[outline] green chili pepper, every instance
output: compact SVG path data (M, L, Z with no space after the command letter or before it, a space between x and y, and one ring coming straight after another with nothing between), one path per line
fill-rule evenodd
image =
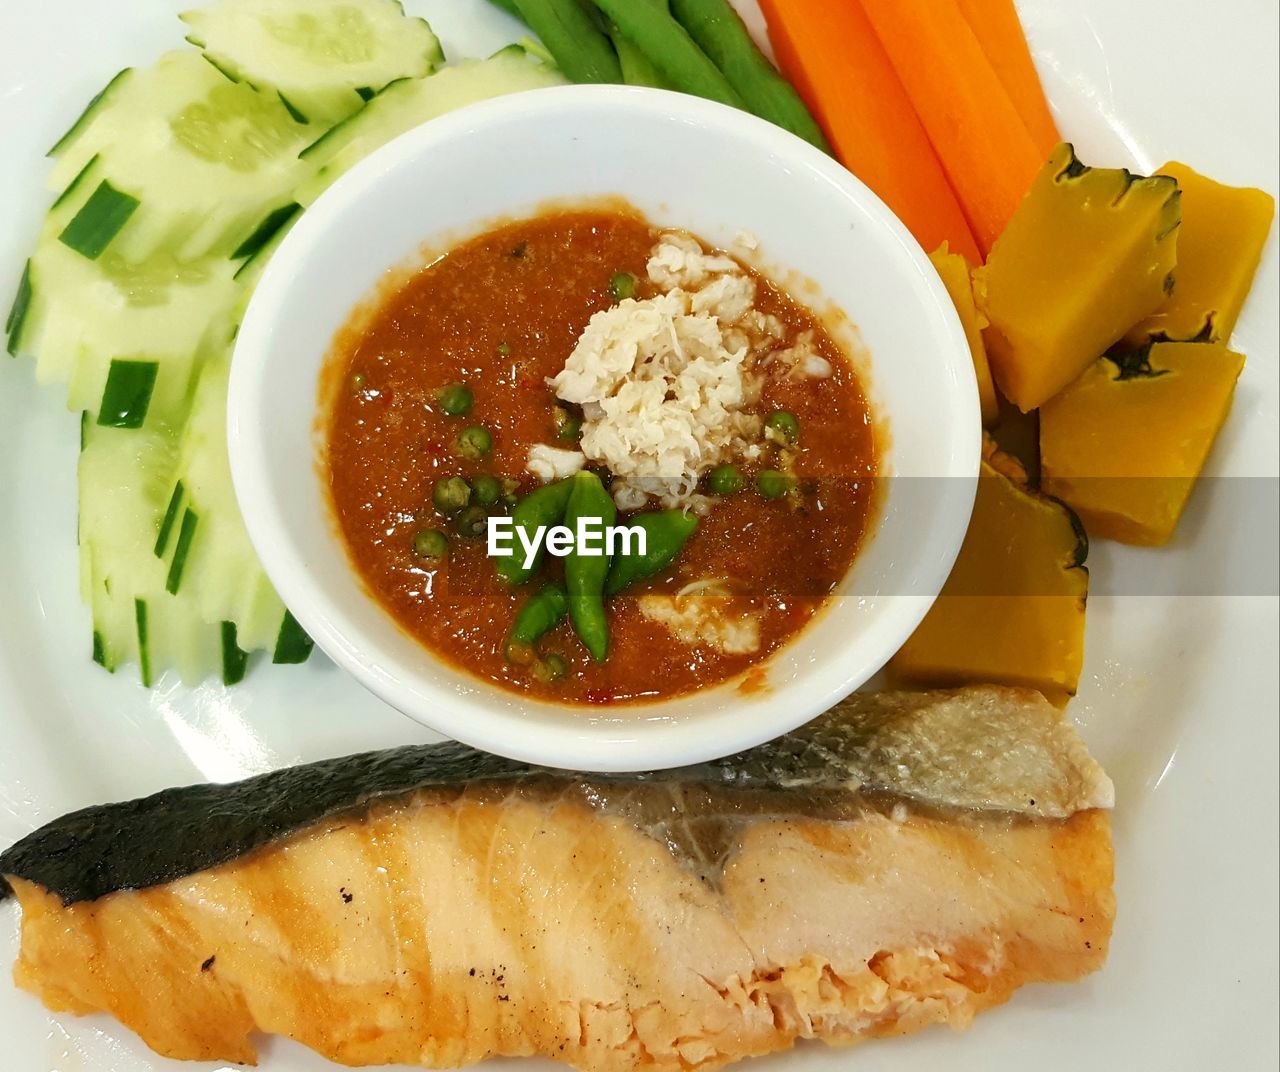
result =
M526 539L532 541L538 529L558 524L563 518L573 485L571 479L542 487L529 494L516 505L512 513L513 526L512 553L499 558L497 565L499 575L513 585L523 584L531 578L540 568L545 549L540 542L533 562L527 568L524 564L525 552L519 533L524 531Z
M608 596L614 596L636 581L652 576L671 564L679 554L687 540L697 527L699 521L694 515L677 510L640 514L631 520L628 527L643 530L645 537L645 550L643 556L636 550L631 553L615 555L611 563L606 582L605 591Z
M489 507L496 505L502 497L502 486L497 478L489 474L480 474L472 479L471 484L474 500L482 506Z
M594 659L599 663L607 658L609 637L603 598L604 585L609 569L609 558L603 551L604 534L601 530L599 538L598 554L587 553L586 548L575 545L564 561L566 587L569 599L569 612L575 631ZM564 523L576 532L580 520L597 520L603 528L613 525L616 519L616 506L596 474L583 470L571 477L572 489L565 511Z
M508 637L505 650L508 661L524 666L532 661L532 650L543 636L552 630L566 615L568 608L568 598L564 588L554 583L547 583L525 602L518 613Z

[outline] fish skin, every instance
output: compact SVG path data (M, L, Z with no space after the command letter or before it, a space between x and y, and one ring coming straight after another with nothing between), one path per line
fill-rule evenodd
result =
M20 876L59 894L65 902L95 899L115 891L157 885L227 861L335 814L359 810L374 801L426 787L549 780L609 787L611 797L622 787L659 784L787 791L882 791L935 805L1053 817L1114 805L1113 785L1060 712L1033 690L972 686L958 690L856 694L797 730L743 753L696 766L627 775L591 775L531 766L449 742L344 757L268 773L233 784L204 784L166 790L144 799L83 809L47 824L0 854L0 901L10 894L5 876Z
M874 728L787 738L769 757L630 778L534 773L426 783L345 806L214 866L160 884L73 902L4 866L22 907L22 947L14 979L57 1011L109 1011L162 1055L252 1064L258 1032L288 1035L339 1063L456 1067L494 1056L543 1055L592 1072L711 1070L812 1037L840 1045L943 1023L959 1028L1028 981L1076 979L1104 963L1114 912L1109 816L1092 802L1108 798L1110 783L1052 728L1062 716L1029 694L981 689L856 704L839 716ZM967 709L977 725L1003 711L1028 756L970 781L933 769L974 737L958 715ZM908 743L917 726L949 726L950 742ZM1036 814L1025 795L1035 778L1036 807L1062 808L1065 818ZM814 775L817 760L797 760L813 748L825 752L828 774ZM858 741L845 763L832 760L845 739ZM912 792L889 792L887 772ZM981 803L960 809L958 794Z

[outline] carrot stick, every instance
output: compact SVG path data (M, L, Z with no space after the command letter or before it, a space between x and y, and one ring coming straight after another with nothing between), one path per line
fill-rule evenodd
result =
M984 256L1004 229L1045 161L954 0L860 0L934 147Z
M976 265L980 260L976 242L932 145L869 22L855 0L837 3L820 0L759 0L779 65L824 129L841 162L873 190L898 215L925 249L934 249L944 241Z
M1013 0L957 0L960 10L987 58L1023 120L1024 124L1044 158L1062 140L1049 107Z

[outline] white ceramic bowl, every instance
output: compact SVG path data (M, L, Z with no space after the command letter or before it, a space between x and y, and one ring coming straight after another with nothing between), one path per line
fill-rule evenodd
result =
M286 604L323 650L389 704L434 729L485 750L548 765L606 771L660 768L726 755L786 732L833 705L877 672L920 621L953 564L971 511L980 449L979 411L970 355L953 307L920 247L881 202L838 164L792 135L744 113L684 95L634 88L582 86L528 92L464 108L401 136L344 176L306 212L269 263L240 330L229 393L229 443L236 491L255 547ZM711 243L728 246L743 229L759 237L759 266L785 284L799 273L858 327L860 372L881 425L884 483L877 527L829 608L767 663L767 688L745 692L730 683L671 700L616 708L565 707L523 699L440 662L399 628L363 588L340 540L323 481L316 430L319 378L334 335L388 270L414 257L425 241L437 247L481 230L500 217L532 213L547 201L622 195L658 224L687 228Z

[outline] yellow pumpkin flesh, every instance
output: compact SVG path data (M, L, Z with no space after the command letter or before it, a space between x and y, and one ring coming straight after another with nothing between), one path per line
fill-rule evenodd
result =
M1066 142L1056 149L974 279L978 306L990 323L985 341L993 375L1000 391L1024 412L1039 407L1078 376L1094 360L1164 302L1176 260L1179 196L1176 181L1167 177L1139 178L1122 169L1091 169L1082 165Z
M1033 687L1057 702L1075 693L1082 664L1088 573L1083 564L1088 552L1087 536L1070 510L1059 502L1028 490L1020 463L987 444L969 530L950 577L925 619L888 665L891 678L900 684L942 686L981 682Z
M1068 503L1076 511L1091 535L1139 545L1164 545L1172 535L1212 445L1228 413L1245 357L1219 344L1165 342L1131 354L1100 359L1040 411L1041 488Z
M1159 309L1127 333L1126 340L1136 347L1150 340L1228 342L1248 294L1275 214L1275 200L1262 190L1223 185L1200 175L1186 165L1173 161L1160 169L1159 174L1175 178L1181 191L1182 222L1178 234L1178 256L1173 291Z

